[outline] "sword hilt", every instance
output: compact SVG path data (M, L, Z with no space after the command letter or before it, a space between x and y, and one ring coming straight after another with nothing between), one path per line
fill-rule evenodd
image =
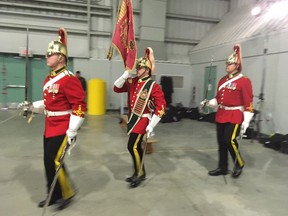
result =
M27 123L30 124L32 122L34 115L33 111L28 119Z

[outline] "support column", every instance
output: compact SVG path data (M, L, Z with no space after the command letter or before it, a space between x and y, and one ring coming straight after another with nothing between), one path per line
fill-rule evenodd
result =
M166 14L166 10L167 0L141 0L141 8L140 33L140 41L137 45L137 56L139 57L144 55L144 51L146 47L151 46L154 51L156 61L157 60L167 60L165 42L164 44L165 34Z

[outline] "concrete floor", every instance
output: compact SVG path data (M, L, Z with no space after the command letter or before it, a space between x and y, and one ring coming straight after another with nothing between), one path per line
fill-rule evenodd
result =
M288 212L288 156L267 148L256 142L252 143L248 140L242 140L241 151L246 163L243 174L237 179L231 179L230 174L226 176L227 184L225 184L223 176L217 177L211 177L206 173L217 166L218 155L215 134L215 124L186 119L176 123L159 124L156 130L156 138L159 142L153 145L155 152L146 156L146 170L149 178L137 188L131 190L123 179L132 173L131 159L126 149L127 137L124 130L119 125L119 118L117 114L109 114L102 116L88 116L78 136L78 144L66 160L71 176L79 190L74 203L68 208L62 211L57 211L49 206L45 215L70 216L128 216L132 215L145 216L234 216L286 216ZM37 203L45 197L45 183L42 156L43 152L42 147L43 116L37 115L29 125L15 110L0 111L0 132L1 138L0 167L1 171L0 182L0 214L7 216L34 216L41 215L42 209L37 208ZM232 169L232 161L229 168Z

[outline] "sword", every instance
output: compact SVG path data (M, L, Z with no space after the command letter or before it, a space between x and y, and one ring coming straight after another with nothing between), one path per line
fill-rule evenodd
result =
M58 161L60 163L55 172L55 176L54 177L51 185L50 188L49 192L46 198L45 204L43 208L42 215L43 216L45 215L46 209L49 204L50 201L57 182L58 177L61 169L63 167L64 159L65 156L70 147L70 144L68 143L68 139L67 135L66 135L61 145L63 145L65 142L66 144L64 148L61 156Z
M232 173L235 171L236 166L238 157L239 157L240 153L239 148L240 150L240 145L242 145L242 142L244 135L240 130L240 133L238 137L239 142L238 143L238 147L236 155L234 162ZM227 183L227 181L225 175L223 175L224 181L226 185Z
M26 46L25 65L25 95L24 106L25 104L23 111L23 117L26 118L27 118L30 113L29 114L29 109L31 105L31 101L30 103L28 99L29 97L29 62L29 29L27 26L26 33ZM30 124L34 115L32 114L31 114L28 119L28 124Z
M151 138L149 137L148 136L147 134L146 139L144 142L144 146L143 150L142 159L139 171L137 177L139 178L141 173L143 169L144 163L146 152L148 138Z
M238 156L239 158L240 152L240 145L242 145L242 143L244 135L241 130L240 133L238 137L239 142L238 143L238 148L236 154L236 158L235 156L233 171L231 172L234 172L236 167Z
M19 112L19 116L23 115L23 118L27 119L28 117L27 123L30 124L34 116L34 114L32 110L33 105L31 104L33 103L26 100L23 102L19 103L17 109L22 109L20 113Z

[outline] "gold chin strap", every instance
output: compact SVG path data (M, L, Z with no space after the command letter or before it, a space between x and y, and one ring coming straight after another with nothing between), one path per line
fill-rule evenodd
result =
M139 80L141 80L148 76L149 76L149 74L145 75L143 75L147 72L147 68L143 68L146 70L139 76L138 75Z
M61 62L63 58L63 56L61 55L59 55L58 60L58 62Z
M62 55L59 55L58 59L56 60L59 62L60 62L64 59L62 58L66 58ZM64 65L67 66L67 62L65 61Z

